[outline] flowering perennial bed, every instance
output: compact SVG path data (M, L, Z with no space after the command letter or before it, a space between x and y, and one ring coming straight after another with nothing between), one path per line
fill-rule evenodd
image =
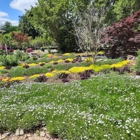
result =
M128 60L124 60L124 61L116 63L117 64L107 65L103 65L99 66L95 65L91 65L86 67L73 67L66 71L67 70L53 70L55 71L45 73L45 76L49 78L53 77L57 74L64 73L68 74L71 73L79 73L83 72L87 70L92 70L96 72L99 72L103 70L114 68L121 68L127 65L130 61ZM0 81L4 82L11 81L9 82L14 81L20 81L28 79L26 78L33 79L34 79L42 75L43 74L35 74L29 77L21 76L23 77L17 77L9 78L11 77L3 78L1 76ZM38 65L34 63L32 64L27 64L30 66L34 66ZM4 69L6 67L0 67L0 69ZM24 66L23 64L22 66Z

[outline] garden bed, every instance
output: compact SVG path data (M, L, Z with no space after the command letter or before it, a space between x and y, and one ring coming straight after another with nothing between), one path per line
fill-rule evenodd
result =
M96 76L88 80L79 81L75 81L70 83L63 84L59 84L31 83L27 83L15 84L9 88L5 88L1 89L0 94L0 101L1 103L0 108L1 112L0 117L1 122L0 125L0 131L4 133L6 129L10 132L14 132L18 127L22 128L25 132L30 130L34 127L38 127L43 120L47 130L52 136L56 136L63 139L68 139L72 140L81 139L114 139L133 139L138 140L140 136L139 130L140 122L139 114L140 110L139 105L140 96L140 92L139 85L140 79L136 79L130 78L127 75L109 74L104 75Z

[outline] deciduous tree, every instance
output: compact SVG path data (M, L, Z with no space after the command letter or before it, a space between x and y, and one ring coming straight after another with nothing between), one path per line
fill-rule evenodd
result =
M103 33L102 32L102 37L101 42L107 45L111 45L110 46L108 49L109 54L111 54L111 57L115 57L128 54L135 54L138 49L140 49L140 15L140 10L136 12L131 16L127 18L123 19L116 23L115 23L111 26L106 27Z

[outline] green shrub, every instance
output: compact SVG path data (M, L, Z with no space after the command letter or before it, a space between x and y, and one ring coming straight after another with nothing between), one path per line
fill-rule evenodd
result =
M25 75L30 76L32 75L41 73L41 68L37 66L33 66L35 67L31 67L25 70Z
M76 66L90 66L92 64L90 62L86 61L82 61L81 63L73 64Z
M53 65L52 68L53 70L57 69L58 70L68 70L75 65L72 63L67 63L65 64L61 64Z
M138 56L136 62L135 68L134 66L135 71L140 72L140 50L137 52Z
M52 64L48 64L50 63L46 64L42 67L48 68L52 68Z
M34 61L38 60L38 57L36 56L31 57L34 59L32 60L36 60Z
M29 57L27 53L24 53L22 57L21 61L25 61L29 59Z
M24 54L22 51L18 50L17 49L15 54L16 56L19 60L22 60L22 58Z
M46 57L43 57L36 61L37 63L42 62L46 62L47 64L50 60Z
M33 58L30 58L24 61L25 62L29 64L32 63L36 63L36 60L33 60Z
M7 69L4 69L0 70L1 75L2 74L5 74L9 72Z
M97 65L101 66L99 65L109 64L109 65L123 61L123 59L122 58L119 58L115 59L103 59L99 61L98 60L97 58L96 65Z
M0 57L0 60L3 66L17 66L19 64L19 60L17 56L14 54L12 55L4 55Z
M10 78L11 77L24 76L24 73L26 69L22 67L15 67L11 68L11 69L9 73Z

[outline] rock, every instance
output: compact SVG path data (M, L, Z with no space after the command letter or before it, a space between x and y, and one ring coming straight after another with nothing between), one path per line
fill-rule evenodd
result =
M11 134L11 132L7 132L3 134L2 133L0 140L5 138Z
M17 136L24 135L24 130L19 128L17 129L16 130L15 136L16 135Z
M127 55L127 60L136 60L136 57L132 55Z
M47 131L46 127L42 127L41 130Z
M45 132L43 131L41 131L40 134L41 137L44 137L45 136Z

